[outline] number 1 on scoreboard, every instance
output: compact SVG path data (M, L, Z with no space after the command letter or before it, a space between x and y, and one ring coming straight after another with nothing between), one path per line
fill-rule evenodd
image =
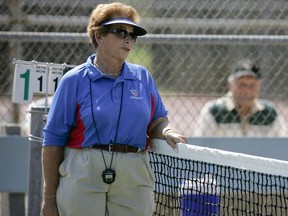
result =
M34 67L35 69L33 74L31 74L31 86L33 86L33 93L44 94L46 93L47 89L48 70L48 66L44 65L34 65Z
M31 78L31 74L33 74L35 69L30 65L24 65L16 64L15 66L15 70L13 83L12 96L12 101L16 103L20 103L23 104L27 103L31 103L33 99L33 90L31 87L31 81L30 83Z
M57 66L55 65L50 68L49 79L48 84L49 82L48 89L48 94L54 94L59 84L59 83L63 76L63 72L65 68L64 66Z
M20 78L23 78L24 80L24 91L23 100L28 100L29 98L29 89L30 73L30 69L27 69L25 73L21 74L20 73Z

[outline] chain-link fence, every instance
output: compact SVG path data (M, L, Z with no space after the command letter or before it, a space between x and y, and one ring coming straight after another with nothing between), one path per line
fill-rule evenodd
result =
M287 102L288 84L288 46L288 5L286 0L213 0L184 0L180 1L170 0L161 1L153 0L137 1L128 0L120 2L130 4L138 10L142 18L142 25L148 30L149 34L139 39L129 57L128 61L146 66L152 74L159 88L170 114L170 119L178 130L188 136L192 136L201 109L206 102L225 94L227 90L226 82L229 72L236 61L243 58L251 58L258 62L263 74L261 97L271 100L275 103L279 113L287 122L288 118L288 106ZM0 98L1 102L0 117L0 123L15 123L24 125L27 106L11 103L11 95L14 66L12 62L12 58L29 61L64 63L75 65L83 63L89 55L94 52L85 33L90 13L98 3L107 3L112 1L78 0L71 1L65 0L0 0L0 60L2 67L0 74ZM35 96L35 100L40 97Z

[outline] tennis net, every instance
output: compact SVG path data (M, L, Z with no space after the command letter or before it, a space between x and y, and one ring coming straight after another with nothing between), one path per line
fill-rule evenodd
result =
M202 147L185 144L178 144L178 153L172 150L164 141L154 140L151 153L149 151L150 163L154 171L156 180L155 187L155 205L154 216L159 215L167 216L220 215L288 215L288 162L266 158Z

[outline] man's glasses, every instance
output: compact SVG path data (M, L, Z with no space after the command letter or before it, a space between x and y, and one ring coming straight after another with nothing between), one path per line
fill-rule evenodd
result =
M127 33L129 32L123 29L118 28L116 29L107 29L107 31L105 32L112 33L113 33L117 35L117 37L120 37L118 38L125 40L123 39L127 39L130 35L130 38L133 39L131 40L135 42L137 38L137 34L136 36L133 32L131 33Z

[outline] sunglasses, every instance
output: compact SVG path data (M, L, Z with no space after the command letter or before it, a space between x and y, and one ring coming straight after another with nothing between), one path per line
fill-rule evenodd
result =
M137 38L137 34L136 36L135 33L131 32L133 33L127 33L129 32L123 29L118 28L116 29L107 29L107 31L105 32L112 33L116 34L118 38L125 40L126 39L130 36L130 38L133 39L131 40L135 42Z

